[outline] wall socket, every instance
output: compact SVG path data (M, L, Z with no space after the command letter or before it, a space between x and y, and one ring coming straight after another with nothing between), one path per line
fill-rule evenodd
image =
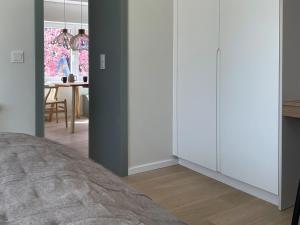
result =
M24 51L22 50L13 50L11 53L10 59L11 63L24 63Z

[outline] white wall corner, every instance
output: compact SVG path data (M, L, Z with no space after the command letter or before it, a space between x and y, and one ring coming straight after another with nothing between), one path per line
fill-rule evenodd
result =
M240 181L234 179L224 175L218 172L208 169L196 164L183 159L178 159L178 164L189 169L190 169L203 175L209 177L222 183L232 187L248 194L268 202L276 206L280 205L279 204L279 196L274 194L258 188Z

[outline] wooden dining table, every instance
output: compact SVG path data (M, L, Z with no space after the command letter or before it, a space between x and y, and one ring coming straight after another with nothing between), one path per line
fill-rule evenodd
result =
M79 105L80 102L79 87L89 88L89 83L87 82L83 82L65 83L60 82L56 83L53 83L45 85L45 87L49 88L49 87L68 88L72 88L72 103L71 122L71 133L75 133L75 126L76 114L79 119L80 115L80 109Z

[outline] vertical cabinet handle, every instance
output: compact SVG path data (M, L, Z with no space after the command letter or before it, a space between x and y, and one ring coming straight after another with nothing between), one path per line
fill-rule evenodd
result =
M219 47L216 52L216 70L217 80L219 78L220 60L221 50Z
M219 47L216 52L216 123L216 137L217 141L216 146L217 156L216 158L217 172L221 172L220 153L220 133L219 135L220 126L219 128L220 122L220 114L219 110L220 106L220 62L221 50Z
M219 47L216 52L217 63L218 65L219 59L219 58L221 50Z

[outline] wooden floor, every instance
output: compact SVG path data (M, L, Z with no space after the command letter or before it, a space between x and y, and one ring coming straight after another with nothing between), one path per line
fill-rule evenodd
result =
M83 118L76 121L75 129L75 133L73 134L70 133L70 127L66 129L63 119L61 119L59 123L54 122L48 123L50 122L45 122L45 137L49 139L57 142L72 148L77 151L85 157L88 157L88 122L89 122L87 118ZM70 126L70 122L69 125Z
M123 179L132 186L151 197L155 202L176 215L183 221L190 225L290 225L292 210L288 210L284 212L279 212L275 206L241 192L221 183L206 177L180 166L175 166L131 176ZM46 137L55 141L71 147L86 157L88 156L88 119L82 119L77 122L75 134L70 134L70 130L65 129L63 121L59 124L53 123L46 123Z
M131 176L123 179L138 190L150 196L153 200L164 208L167 209L176 215L183 221L190 225L291 225L291 220L292 210L281 212L274 206L209 178L201 175L183 167L179 166L175 166Z

